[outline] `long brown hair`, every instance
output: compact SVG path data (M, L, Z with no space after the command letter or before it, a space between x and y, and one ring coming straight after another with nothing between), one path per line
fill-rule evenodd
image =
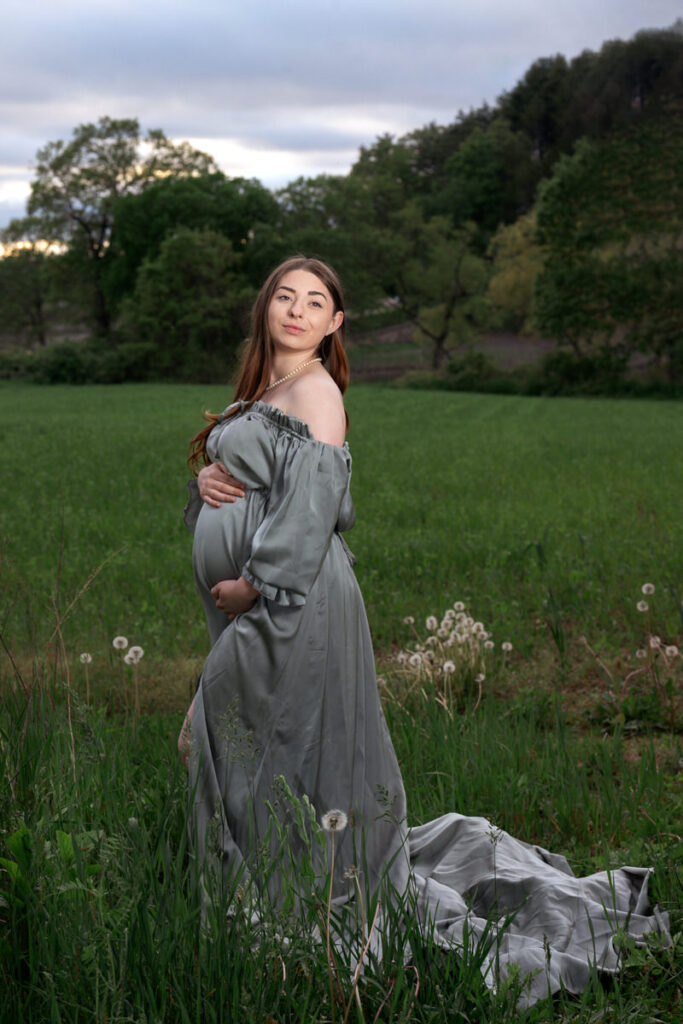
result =
M326 287L332 299L335 313L344 311L343 295L340 281L333 269L318 259L297 255L286 260L273 270L262 287L252 309L250 334L245 343L233 400L252 403L260 398L268 386L272 371L273 348L268 326L268 312L271 300L282 278L291 271L304 270L314 274ZM348 385L350 374L344 346L344 321L338 329L323 338L317 352L343 395ZM210 463L206 451L206 440L220 416L207 412L202 413L208 424L190 441L188 464L195 474L201 466Z

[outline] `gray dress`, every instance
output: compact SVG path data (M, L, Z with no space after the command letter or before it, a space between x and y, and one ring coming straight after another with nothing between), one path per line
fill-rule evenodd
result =
M666 918L648 906L647 869L627 868L576 879L564 858L514 839L483 819L451 814L408 831L403 783L377 694L373 651L363 603L342 532L354 524L350 492L351 458L348 450L314 440L306 424L259 400L218 423L208 437L207 452L247 485L245 498L215 508L193 501L185 520L194 527L193 566L213 645L205 665L194 704L190 780L194 847L202 860L217 852L224 873L246 869L277 904L283 896L283 845L291 850L295 881L297 857L308 847L306 831L296 824L292 800L309 801L318 820L332 808L347 813L350 826L338 835L333 895L341 903L349 891L348 870L362 864L364 884L375 890L384 876L398 894L407 893L425 931L449 949L496 934L496 921L515 913L481 961L485 979L493 988L506 977L510 961L529 979L519 1005L528 1004L561 987L576 993L587 985L591 963L612 971L619 965L613 935L623 927L638 939L651 931L666 932ZM220 580L244 576L260 593L253 608L231 620L216 608L209 589Z

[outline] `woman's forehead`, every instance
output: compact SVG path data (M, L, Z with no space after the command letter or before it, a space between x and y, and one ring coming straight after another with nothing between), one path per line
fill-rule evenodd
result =
M289 271L282 276L278 282L278 287L290 288L297 292L316 292L331 300L331 295L328 289L318 276L309 271L302 269L296 269Z

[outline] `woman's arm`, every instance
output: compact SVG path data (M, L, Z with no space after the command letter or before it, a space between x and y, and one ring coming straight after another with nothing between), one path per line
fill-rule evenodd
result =
M241 482L234 478L221 462L215 462L205 467L198 473L197 480L200 496L205 503L213 507L219 507L223 503L231 503L240 498L244 497L245 487Z

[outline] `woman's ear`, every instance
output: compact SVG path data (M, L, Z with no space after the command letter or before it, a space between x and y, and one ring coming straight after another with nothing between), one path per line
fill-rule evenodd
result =
M343 311L337 311L330 322L330 326L327 333L332 334L340 328L342 324L344 319L344 315Z

